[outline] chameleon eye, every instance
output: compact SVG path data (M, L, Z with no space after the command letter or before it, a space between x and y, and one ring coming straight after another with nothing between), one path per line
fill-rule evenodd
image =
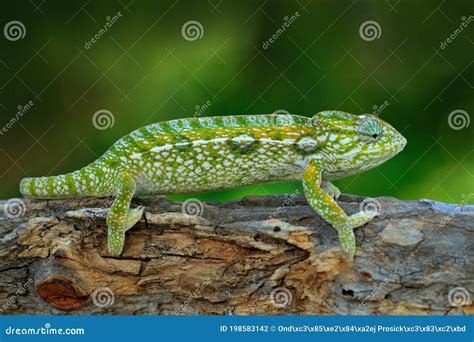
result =
M370 118L366 119L364 119L360 124L357 131L358 133L359 140L363 141L364 142L371 142L376 141L380 137L382 133L382 129L380 125L374 120Z

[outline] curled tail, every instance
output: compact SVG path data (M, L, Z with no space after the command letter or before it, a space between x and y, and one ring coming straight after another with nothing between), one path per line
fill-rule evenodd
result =
M108 196L106 189L107 187L103 179L104 172L97 172L99 167L93 163L79 170L62 175L45 177L41 177L25 178L20 181L20 191L22 195L26 197L47 199L62 198L81 196Z

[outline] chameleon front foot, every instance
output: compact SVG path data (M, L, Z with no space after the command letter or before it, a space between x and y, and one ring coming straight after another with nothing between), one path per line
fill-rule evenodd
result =
M362 211L348 217L348 224L353 228L357 228L369 222L379 214L375 211Z
M342 247L348 255L348 259L352 262L356 248L356 243L353 229L359 227L373 219L378 213L374 211L362 211L350 216L345 213L335 200L340 194L339 189L331 183L327 181L322 181L322 172L324 165L316 159L311 159L306 167L303 179L303 186L307 200L314 210L334 228L338 231L339 239Z
M321 187L328 195L336 200L340 197L341 193L340 189L329 181L322 181L321 186Z
M355 254L356 248L356 243L355 236L353 231L353 227L349 225L345 225L345 226L339 229L338 234L339 240L343 249L347 254L348 258L349 261L352 262Z
M355 236L353 230L367 223L373 219L379 213L372 211L362 211L348 217L345 224L339 228L338 232L339 240L343 249L347 253L349 261L353 261L354 255L355 255L356 245Z

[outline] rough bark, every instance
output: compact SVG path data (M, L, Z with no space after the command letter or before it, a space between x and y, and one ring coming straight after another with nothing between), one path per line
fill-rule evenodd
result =
M225 203L171 202L161 197L137 199L131 205L146 205L145 217L132 229L128 231L124 252L121 257L112 257L107 254L105 216L111 199L88 198L60 200L26 200L18 213L11 209L12 202L0 201L0 210L4 209L0 221L0 314L239 314L313 314L317 315L338 314L378 315L417 314L474 314L471 297L474 292L474 205L444 204L428 200L404 201L383 197L369 203L378 205L382 212L374 221L356 230L358 249L353 263L348 262L338 242L337 233L313 212L302 196L247 197L241 201ZM338 201L348 214L356 213L365 203L363 198L343 195ZM193 215L193 209L202 210L201 215Z

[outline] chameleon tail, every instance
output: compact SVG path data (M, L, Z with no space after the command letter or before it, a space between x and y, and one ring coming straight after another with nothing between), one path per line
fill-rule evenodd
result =
M94 170L98 167L93 163L79 170L62 175L45 177L41 177L25 178L20 181L20 191L23 196L33 198L53 199L58 198L62 198L78 196L106 196L100 186L104 184L102 180L97 177Z

